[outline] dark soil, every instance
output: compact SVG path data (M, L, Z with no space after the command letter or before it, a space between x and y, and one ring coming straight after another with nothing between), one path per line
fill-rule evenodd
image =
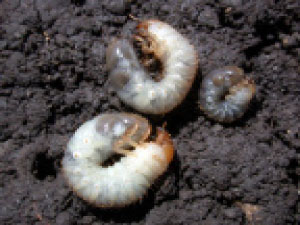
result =
M299 171L296 152L300 149L300 9L298 0L225 0L221 1L203 0L154 0L150 1L118 0L0 0L0 197L0 224L14 225L19 224L94 224L181 224L226 225L250 224L273 225L296 224L300 218L297 212L297 186ZM131 36L137 23L128 17L129 13L140 19L155 18L169 23L191 40L197 50L200 63L197 79L188 97L180 107L163 117L147 116L153 124L160 125L165 121L175 143L176 156L167 173L154 185L141 203L121 209L98 209L78 198L69 188L63 178L60 164L67 141L75 130L85 121L102 112L122 111L134 111L120 102L107 85L108 74L105 68L105 50L110 40L116 36ZM227 65L238 65L257 83L257 94L246 115L240 121L224 126L207 119L199 109L197 103L201 77L213 69Z

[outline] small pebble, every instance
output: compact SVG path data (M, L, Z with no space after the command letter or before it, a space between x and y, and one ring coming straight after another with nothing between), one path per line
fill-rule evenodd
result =
M129 7L129 3L131 3L127 0L117 0L119 1L114 0L110 0L107 4L106 7L110 12L116 14L120 15L124 15L126 11Z

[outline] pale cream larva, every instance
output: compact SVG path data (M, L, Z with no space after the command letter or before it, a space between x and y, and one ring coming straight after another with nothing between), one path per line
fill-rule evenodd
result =
M161 63L161 72L155 78L155 80L151 78L149 71L140 63L130 42L126 39L115 39L108 47L106 55L107 66L111 83L120 99L125 103L129 105L138 111L148 114L163 114L170 111L182 102L191 87L194 80L198 64L196 51L186 38L169 25L163 22L156 20L147 20L140 23L137 27L138 34L134 38L141 43L141 49L144 56L152 56ZM148 65L150 60L143 64Z
M147 141L151 131L151 127L146 119L140 116L134 114L120 113L113 113L111 114L103 114L83 124L75 133L68 143L62 163L64 174L71 188L82 198L92 204L99 207L121 207L135 202L143 197L155 179L159 177L167 168L173 157L173 145L168 133L161 128L157 130L157 138L154 142ZM118 153L126 155L117 162L110 166L103 166L103 162L107 160L113 155Z
M226 67L219 68L212 71L203 79L201 88L199 93L200 95L200 107L206 115L210 118L223 123L229 123L234 121L242 117L246 111L248 107L250 102L254 96L256 91L255 84L253 80L245 76L244 72L241 68L234 66L224 66Z

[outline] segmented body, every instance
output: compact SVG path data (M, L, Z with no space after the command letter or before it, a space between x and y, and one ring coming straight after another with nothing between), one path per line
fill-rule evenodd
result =
M229 66L214 70L204 77L200 91L200 107L204 112L207 116L217 121L227 123L232 122L239 118L243 116L246 111L251 100L255 93L255 85L253 81L245 76L243 70L235 66Z
M119 207L130 204L142 198L156 178L162 174L167 168L173 157L173 144L167 132L162 129L158 130L158 136L154 142L146 142L151 130L148 121L142 117L134 114L120 113L100 115L82 125L75 133L68 143L62 163L64 174L69 184L72 188L80 197L93 204L100 207ZM103 167L103 162L116 153L120 153L126 155L109 167ZM134 150L125 150L133 146Z
M186 38L179 33L171 26L158 20L148 20L138 24L138 35L134 37L142 44L142 52L146 54L153 54L155 58L161 62L162 68L161 73L157 75L159 81L153 80L149 73L139 61L131 44L127 39L118 39L113 41L108 47L106 57L111 84L115 89L120 99L125 103L129 105L138 111L149 114L163 114L168 112L180 104L187 94L194 80L198 64L196 51Z

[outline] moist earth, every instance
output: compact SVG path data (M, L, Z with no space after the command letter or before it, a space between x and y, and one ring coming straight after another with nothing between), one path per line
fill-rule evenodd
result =
M300 218L297 209L299 167L297 153L300 147L300 64L300 9L298 0L259 0L255 1L237 0L214 1L208 0L155 0L149 1L125 0L0 0L0 207L0 224L10 225L23 224L93 224L147 224L260 225L296 224ZM61 169L61 162L66 144L75 130L88 119L105 112L136 112L122 103L108 85L108 74L105 68L105 50L112 38L118 36L131 37L138 22L132 16L140 20L154 18L169 23L190 40L197 50L199 61L197 78L188 96L178 108L163 116L146 116L154 126L161 126L165 121L174 141L176 155L167 172L155 183L141 202L130 206L118 209L101 209L90 205L76 196L66 184ZM202 77L212 70L226 65L237 65L244 69L247 75L253 79L257 86L257 93L245 116L235 123L224 125L210 120L199 110L198 95Z

